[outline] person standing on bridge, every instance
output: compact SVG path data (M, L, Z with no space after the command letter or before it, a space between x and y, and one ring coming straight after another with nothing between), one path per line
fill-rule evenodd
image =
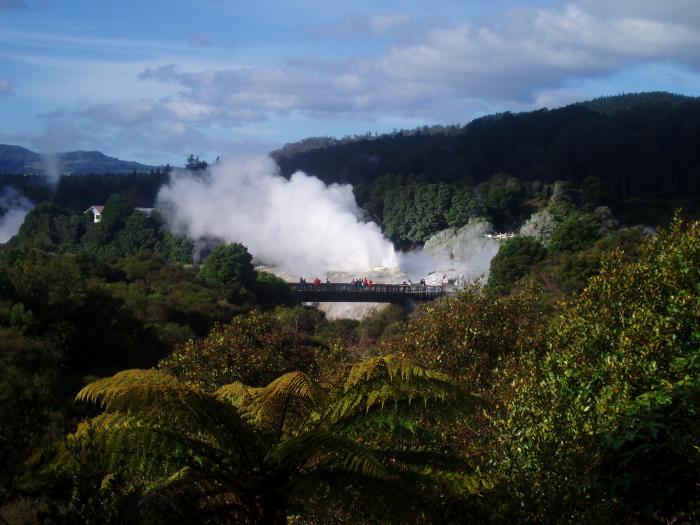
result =
M368 288L371 289L373 288L374 283L371 279L369 280L368 281Z

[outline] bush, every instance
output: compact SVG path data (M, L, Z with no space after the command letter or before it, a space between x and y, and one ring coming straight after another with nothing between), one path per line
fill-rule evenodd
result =
M233 288L241 287L247 287L254 283L256 279L256 274L252 262L252 257L245 247L239 243L234 243L230 244L217 246L207 258L201 268L200 274L202 278Z
M580 251L592 245L599 237L600 221L594 214L572 213L560 224L553 230L550 242L548 246L549 250L556 253Z
M504 241L501 245L498 252L491 261L487 291L494 293L506 293L523 277L528 274L532 266L546 256L546 250L541 244L531 237L518 237Z
M503 381L514 386L514 394L494 420L497 440L495 464L507 490L517 502L530 502L525 511L532 516L561 516L564 522L686 522L698 502L697 482L700 465L698 428L700 369L700 288L700 222L685 225L676 220L671 229L642 244L639 260L626 264L620 252L612 252L603 259L600 274L592 278L588 285L560 316L553 320L546 337L548 351L541 359L533 352L528 365Z
M313 368L313 353L308 346L295 342L291 336L283 331L280 321L272 314L253 311L248 314L236 316L229 324L215 326L206 338L195 340L190 340L178 348L158 365L159 369L184 381L188 381L207 391L212 391L223 385L238 381L254 386L262 386L284 373L295 370L309 370Z

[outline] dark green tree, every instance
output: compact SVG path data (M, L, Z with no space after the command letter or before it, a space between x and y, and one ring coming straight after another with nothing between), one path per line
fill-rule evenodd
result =
M594 214L584 213L572 213L560 224L553 231L548 247L551 252L575 252L590 247L600 236L600 221Z
M612 201L612 197L609 189L603 180L597 177L589 176L584 179L581 185L581 195L582 205L587 209L591 210L599 206L606 206L610 205Z
M497 226L501 228L511 228L514 220L519 216L519 208L524 195L523 188L518 180L504 173L498 173L491 178L488 182L487 189L484 196L484 203L487 213Z
M204 262L201 268L200 274L202 278L215 282L228 287L249 287L256 281L256 273L252 264L252 257L245 247L240 242L217 246L211 253Z
M120 194L113 194L108 199L105 204L100 224L105 232L111 236L123 229L129 216L133 213L134 209Z
M195 156L190 154L186 162L185 168L191 171L196 172L206 170L208 164L205 160L200 160L199 156ZM217 158L217 164L219 159Z
M120 255L132 255L143 250L154 251L161 235L156 223L144 214L138 211L133 211L126 219L124 223L124 227L118 234L116 241L119 247Z
M479 211L471 189L467 187L460 187L453 192L450 208L445 214L448 226L454 228L459 228L467 224L470 218L479 215Z
M20 229L16 240L17 244L29 244L39 249L52 252L63 252L76 250L80 240L84 232L88 219L74 215L70 211L51 202L42 202L28 213Z
M517 237L506 241L501 244L498 252L491 261L487 290L496 293L506 293L523 277L528 274L533 265L546 256L546 249L532 237Z

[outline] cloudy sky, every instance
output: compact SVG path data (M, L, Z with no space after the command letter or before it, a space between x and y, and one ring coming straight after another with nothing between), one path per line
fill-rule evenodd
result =
M474 117L497 111L553 107L601 95L656 90L700 96L700 0L356 0L352 3L323 0L149 0L112 2L89 0L0 0L0 143L20 144L40 151L97 149L114 156L153 163L181 164L189 152L205 157L265 152L302 137L382 132L434 123L466 123Z

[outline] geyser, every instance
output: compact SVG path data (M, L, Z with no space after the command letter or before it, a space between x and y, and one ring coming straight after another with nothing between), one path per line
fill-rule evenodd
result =
M375 223L363 221L350 185L326 184L314 177L296 171L289 179L282 177L276 164L267 156L225 161L211 168L203 175L186 172L174 175L170 183L161 189L158 196L158 206L168 210L172 227L192 238L213 237L226 242L242 242L256 258L267 264L282 267L290 273L307 276L321 274L329 270L348 272L363 272L376 267L397 268L398 260L391 242L384 238L380 229Z

